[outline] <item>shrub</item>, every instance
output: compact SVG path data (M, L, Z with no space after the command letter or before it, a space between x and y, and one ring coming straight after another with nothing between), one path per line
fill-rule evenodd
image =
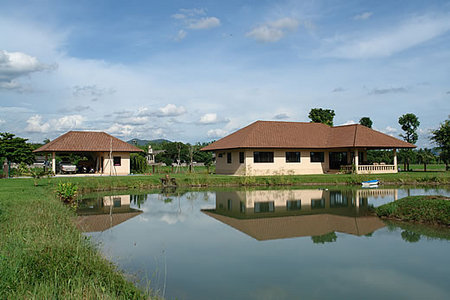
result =
M59 198L64 202L74 202L72 201L76 198L78 191L78 187L76 184L69 182L59 182L58 185L56 192Z

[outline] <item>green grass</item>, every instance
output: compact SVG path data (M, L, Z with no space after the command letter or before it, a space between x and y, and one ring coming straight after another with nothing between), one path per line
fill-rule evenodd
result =
M396 174L362 175L344 174L299 175L265 176L238 176L216 175L194 173L192 174L171 174L170 176L176 178L178 186L188 187L255 186L297 185L344 185L348 184L353 185L360 185L362 181L374 179L378 179L385 184L411 184L409 185L424 184L434 185L441 184L450 184L450 172L403 172ZM106 190L126 188L127 189L144 189L161 187L160 178L164 176L160 174L155 174L151 175L144 175L111 177L107 176L101 177L82 177L51 179L52 183L56 180L67 181L73 182L79 184L81 191L86 190Z
M376 214L380 217L412 222L416 222L440 225L450 226L450 198L442 196L410 196L398 200L378 207L376 209Z
M445 170L445 164L427 164L427 171L440 171L444 172ZM414 171L423 171L424 169L424 165L422 164L410 164L410 169ZM404 167L403 164L399 164L398 166L403 170Z
M115 266L99 255L98 250L75 227L72 220L74 213L69 207L63 205L54 195L53 184L41 179L37 188L31 179L0 180L0 299L98 299L145 299L146 295L139 290L120 273Z

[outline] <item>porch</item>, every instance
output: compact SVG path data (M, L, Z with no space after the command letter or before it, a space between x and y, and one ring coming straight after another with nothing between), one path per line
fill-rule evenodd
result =
M379 163L367 164L360 164L360 161L364 161L362 157L365 157L365 150L361 149L353 149L353 151L349 151L347 157L347 164L342 164L343 161L341 159L340 170L342 172L348 173L365 174L377 174L396 173L398 172L397 159L397 153L396 149L392 149L393 155L393 164ZM332 165L331 155L330 158L330 169Z

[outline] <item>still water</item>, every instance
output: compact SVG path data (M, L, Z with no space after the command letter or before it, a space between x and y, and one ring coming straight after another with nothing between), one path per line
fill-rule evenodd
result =
M331 187L327 189L235 190L149 193L123 192L118 195L94 195L82 203L79 210L78 225L100 248L105 255L129 275L131 280L167 299L450 299L450 230L438 230L401 224L387 224L368 214L371 208L410 195L438 194L450 196L450 188L427 189L340 189Z

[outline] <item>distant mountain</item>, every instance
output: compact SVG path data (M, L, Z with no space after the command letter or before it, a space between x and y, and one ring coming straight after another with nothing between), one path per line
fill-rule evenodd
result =
M171 142L171 141L164 139L147 140L143 140L135 138L128 141L126 142L132 145L142 146L146 146L149 143L156 144L160 144L166 142Z

